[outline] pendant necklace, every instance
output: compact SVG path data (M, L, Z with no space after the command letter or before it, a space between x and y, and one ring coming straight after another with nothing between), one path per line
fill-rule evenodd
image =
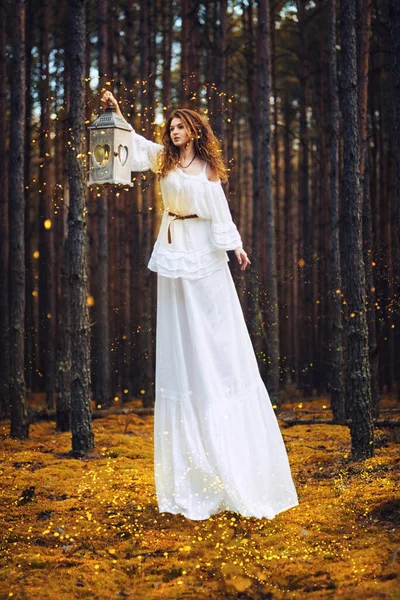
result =
M186 167L183 166L180 160L178 161L181 166L183 169L187 169L192 163L196 156L196 153L195 153L192 159Z

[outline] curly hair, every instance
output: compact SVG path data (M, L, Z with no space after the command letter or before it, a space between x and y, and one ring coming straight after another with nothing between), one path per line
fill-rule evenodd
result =
M224 163L220 144L205 117L196 111L185 108L181 108L173 111L166 122L162 138L162 142L164 146L164 150L161 154L158 172L160 178L165 177L169 171L177 166L179 158L179 150L173 143L170 136L170 125L173 118L181 118L184 128L190 139L194 141L195 153L210 164L212 168L218 175L222 183L226 183L228 179L227 170Z

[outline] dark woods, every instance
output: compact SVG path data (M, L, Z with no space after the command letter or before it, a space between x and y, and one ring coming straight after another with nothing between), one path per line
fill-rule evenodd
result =
M86 189L88 125L99 110L100 90L109 88L118 98L124 115L142 135L156 139L168 110L185 105L205 112L219 137L230 172L229 196L232 213L252 262L251 270L240 276L232 254L230 263L247 318L262 375L278 411L285 393L300 389L306 398L319 393L329 395L335 423L350 423L354 458L373 454L373 420L379 416L379 396L400 390L399 288L400 174L400 12L396 0L352 0L242 1L120 2L73 0L62 3L17 0L0 4L0 158L0 328L0 416L11 417L11 436L28 436L28 401L42 393L48 411L56 410L57 428L72 431L74 454L88 454L93 447L90 410L139 397L147 409L154 403L154 387L156 278L146 268L161 217L160 185L152 173L133 173L133 189Z

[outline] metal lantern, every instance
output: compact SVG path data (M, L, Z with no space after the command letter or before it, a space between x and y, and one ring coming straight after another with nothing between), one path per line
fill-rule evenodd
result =
M113 104L109 102L104 113L99 116L89 127L90 133L90 161L88 186L109 184L116 185L133 186L131 179L131 166L132 148L131 127L122 117L115 112L115 108Z

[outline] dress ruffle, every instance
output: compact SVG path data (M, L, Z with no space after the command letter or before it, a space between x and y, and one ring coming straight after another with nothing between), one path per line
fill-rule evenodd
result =
M207 276L223 266L229 259L226 251L205 246L193 251L183 251L167 247L157 240L155 243L151 257L147 267L160 275L173 278L182 277L190 279L195 279Z
M232 220L231 222L223 223L211 222L211 231L210 233L212 242L215 247L226 250L236 249L243 246L241 238L236 225Z

